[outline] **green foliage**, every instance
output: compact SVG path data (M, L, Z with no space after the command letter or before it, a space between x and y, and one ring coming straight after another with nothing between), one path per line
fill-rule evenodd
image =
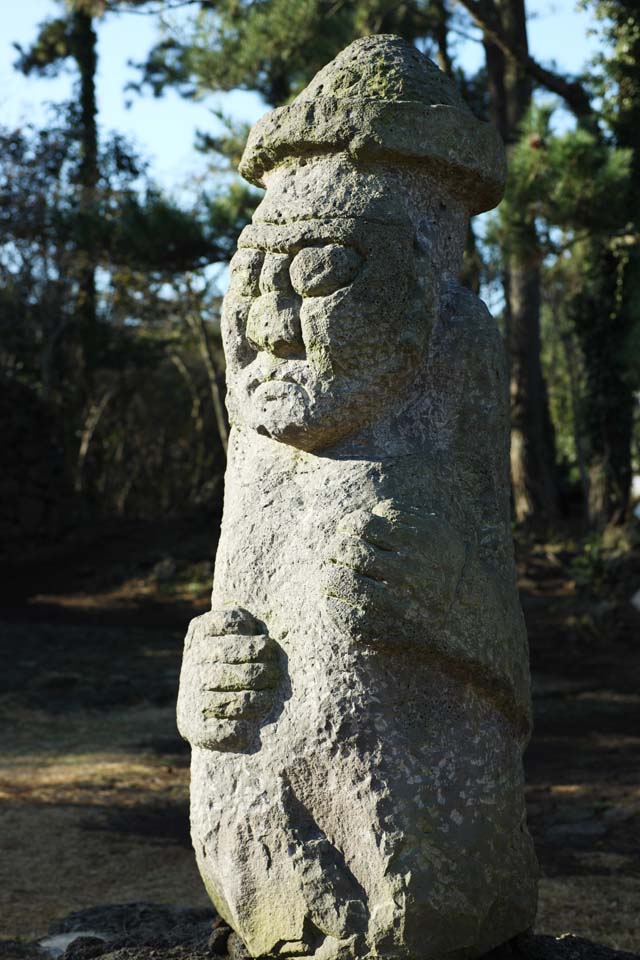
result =
M82 474L84 499L96 512L142 517L167 516L186 512L209 501L214 479L224 470L224 453L216 443L216 425L208 398L207 375L178 304L174 302L155 318L154 327L121 327L110 338L111 369L103 368L98 378L96 396L108 400L96 426Z
M331 30L323 29L323 18L330 5L319 0L271 0L267 3L231 1L217 5L214 11L203 10L196 19L187 54L186 64L191 74L197 77L200 89L214 89L227 90L236 88L256 90L271 104L282 103L301 88L312 74L328 60L351 38L345 5L340 5L338 13L331 20Z
M212 115L222 124L223 130L222 134L217 136L197 130L195 148L203 153L208 153L219 159L214 159L211 165L214 170L235 172L240 162L246 143L250 128L249 124L236 121L219 110L212 111Z
M37 255L47 258L50 270L57 275L53 265L65 256L65 271L73 273L74 250L86 248L90 243L95 252L98 265L106 269L125 264L132 269L143 269L165 274L198 268L226 256L213 238L223 224L232 232L231 218L239 216L240 201L220 203L215 199L201 198L193 211L180 208L148 181L145 166L121 137L113 137L105 143L99 158L101 177L90 207L79 207L76 172L80 161L78 144L70 136L61 110L45 131L27 127L19 131L0 130L2 153L0 157L0 225L3 231L5 263L27 262Z
M593 534L582 542L580 551L572 560L570 570L573 578L578 586L586 589L594 595L599 595L602 591L606 573L606 552L601 534Z
M632 155L629 149L618 149L597 139L594 133L579 127L559 135L552 133L553 107L534 105L522 125L521 137L511 153L506 197L500 208L502 241L508 245L518 244L520 226L537 221L548 239L551 228L560 228L576 237L581 231L607 234L625 225L628 213L629 180ZM554 252L554 244L549 240L548 249Z
M638 312L632 305L638 302L637 228L632 220L634 152L581 127L555 134L553 106L535 105L524 120L520 138L512 150L506 198L493 221L488 237L496 263L511 252L539 259L542 272L542 359L560 460L570 481L579 486L603 522L624 504L630 475L629 448L633 399L631 386L638 381Z
M624 358L621 375L626 383L628 396L626 418L632 422L634 400L631 391L640 387L640 352L638 346L640 339L640 8L635 0L585 0L583 5L595 13L601 45L595 60L592 83L602 102L601 115L607 130L617 146L627 149L630 155L629 186L625 197L627 205L625 229L621 230L613 250L616 260L615 305L611 315L615 322L618 357ZM640 445L636 398L636 448Z
M220 258L220 248L206 224L193 212L179 208L155 188L151 186L145 193L126 191L115 200L108 216L99 219L104 228L103 238L105 251L114 262L157 272L172 273L201 267Z
M640 145L640 8L635 0L583 0L582 6L593 11L599 26L598 32L603 42L594 60L594 72L592 83L595 91L602 101L601 115L620 145L637 150ZM640 158L635 162L640 167Z
M225 188L206 198L206 211L210 227L217 240L220 250L220 259L229 261L235 250L239 233L249 221L260 199L260 192L238 181L234 181Z
M66 16L45 21L40 25L38 35L35 42L29 49L25 49L18 44L13 44L19 55L15 67L27 75L34 73L43 77L54 77L58 75L66 59L72 55L73 43L73 33L71 21Z
M89 208L79 207L77 178L80 150L77 140L69 135L69 111L58 107L45 131L28 126L18 131L0 129L0 377L17 379L41 393L62 428L68 466L86 503L100 510L150 515L195 502L222 462L223 451L210 442L217 433L209 396L208 379L196 339L188 326L180 276L227 255L242 204L221 204L214 198L202 198L193 212L179 207L161 194L149 179L146 166L120 136L106 141L98 157L101 176ZM97 259L97 320L93 385L88 397L81 390L77 372L83 329L77 315L76 296L84 250L90 245ZM196 285L198 310L210 311L216 292L202 280ZM87 450L78 461L78 453L87 437ZM226 223L227 237L219 228Z
M269 104L279 105L294 97L315 73L356 37L381 32L397 33L412 41L432 36L442 15L438 7L424 0L411 4L399 4L392 0L219 0L214 4L202 4L200 10L185 27L173 31L168 20L166 35L153 49L144 64L138 89L146 85L158 96L168 84L175 86L185 95L198 96L213 90L245 89L259 92Z
M97 19L118 9L119 0L59 0L60 15L43 23L31 48L18 50L17 68L28 74L51 77L70 59L77 74L75 102L54 107L47 129L0 130L0 326L2 333L0 378L20 380L39 392L62 427L68 467L86 508L151 515L198 501L225 452L205 440L218 432L211 400L219 347L211 330L204 363L202 327L196 332L190 322L193 311L212 312L217 294L201 271L211 263L227 258L253 202L246 191L200 196L188 210L161 193L148 176L147 166L121 137L115 136L98 145L95 88ZM195 270L196 274L185 297L184 275ZM144 0L132 0L126 6L144 6ZM185 432L184 423L191 420L193 429Z
M579 589L594 597L609 601L621 588L624 596L623 602L628 602L629 591L634 590L634 583L625 583L625 570L626 562L638 546L637 534L632 527L612 526L602 532L589 534L582 540L570 566L571 574Z
M547 384L551 416L554 425L558 462L562 472L573 486L581 487L585 495L588 484L586 473L586 458L582 404L586 386L584 358L571 320L566 309L571 297L571 291L566 271L565 257L561 257L554 263L544 268L542 281L543 299L541 313L542 353L541 358Z

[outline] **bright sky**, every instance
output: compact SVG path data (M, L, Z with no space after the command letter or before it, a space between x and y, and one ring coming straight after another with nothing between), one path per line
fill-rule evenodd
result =
M190 103L171 91L158 101L149 95L141 97L123 92L125 84L137 76L136 71L127 65L130 60L141 62L158 36L157 18L130 12L106 17L98 26L99 72L97 86L101 130L116 130L133 138L142 154L151 160L153 176L165 187L180 189L203 170L203 162L193 149L195 129L214 131L217 124L210 111L216 107L243 119L254 121L266 109L257 96L242 92L213 96L207 102ZM0 47L0 124L13 126L30 121L38 122L44 118L43 102L60 100L69 97L73 78L71 71L54 80L24 77L11 67L16 55L11 43L29 44L35 36L39 22L57 13L59 7L54 0L11 0L3 11ZM529 0L529 37L532 54L547 65L555 63L562 70L574 72L581 70L596 48L596 41L587 34L594 21L589 13L576 12L573 0ZM456 56L466 69L475 69L482 60L481 44L457 39ZM127 110L126 101L132 99L132 106Z

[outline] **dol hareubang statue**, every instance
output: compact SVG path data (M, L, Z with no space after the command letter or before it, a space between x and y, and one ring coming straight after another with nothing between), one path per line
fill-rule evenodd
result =
M502 146L492 128L475 120L449 80L425 57L396 36L357 40L322 71L292 104L269 113L253 128L240 169L245 178L268 189L233 259L223 321L232 425L222 534L216 563L212 611L192 622L187 637L178 709L180 731L192 744L192 834L199 866L213 903L255 956L378 957L424 960L477 957L531 925L536 909L536 866L524 817L521 754L529 733L528 654L514 578L507 475L508 412L503 346L486 306L457 282L469 216L498 203L505 175Z

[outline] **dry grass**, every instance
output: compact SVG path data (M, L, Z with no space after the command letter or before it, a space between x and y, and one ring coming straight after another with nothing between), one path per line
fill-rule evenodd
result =
M182 755L160 757L139 747L144 738L172 736L173 709L136 708L116 713L102 714L84 712L54 717L38 711L21 711L13 736L9 736L6 711L2 717L4 758L0 766L0 833L3 839L0 863L0 938L35 937L45 934L51 921L76 909L102 903L140 900L202 906L208 902L187 841L188 768Z
M629 863L622 863L613 855L602 854L596 857L592 865L599 870L604 866L613 873L604 875L587 874L579 876L564 876L560 878L542 878L540 885L540 897L536 932L557 935L570 933L623 950L636 951L640 948L640 877L616 876L618 868Z

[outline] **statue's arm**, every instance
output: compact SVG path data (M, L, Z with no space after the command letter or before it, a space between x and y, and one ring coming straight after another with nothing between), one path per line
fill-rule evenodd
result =
M447 436L435 438L447 446L443 456L448 471L456 476L461 498L469 491L466 501L449 505L458 518L455 524L446 517L448 496L443 471L432 491L433 509L387 499L367 514L352 515L341 522L325 565L325 589L330 617L339 629L381 648L410 650L416 656L434 656L476 679L506 710L522 718L522 727L527 727L528 683L526 673L526 637L515 588L509 512L507 462L508 408L504 347L493 317L479 298L452 280L436 330L430 370L430 386L446 413Z
M528 701L526 635L514 583L509 580L508 571L487 561L472 536L466 543L453 526L441 515L385 500L366 518L354 514L342 523L325 566L324 590L330 619L341 632L380 650L383 655L405 654L420 659L433 659L459 676L465 676L518 724L525 736L529 728Z
M465 566L466 555L465 546L456 531L439 513L386 499L375 506L370 513L359 512L346 517L339 527L325 566L325 591L333 621L365 641L394 646L412 645L417 641L428 644L429 638L446 620Z

